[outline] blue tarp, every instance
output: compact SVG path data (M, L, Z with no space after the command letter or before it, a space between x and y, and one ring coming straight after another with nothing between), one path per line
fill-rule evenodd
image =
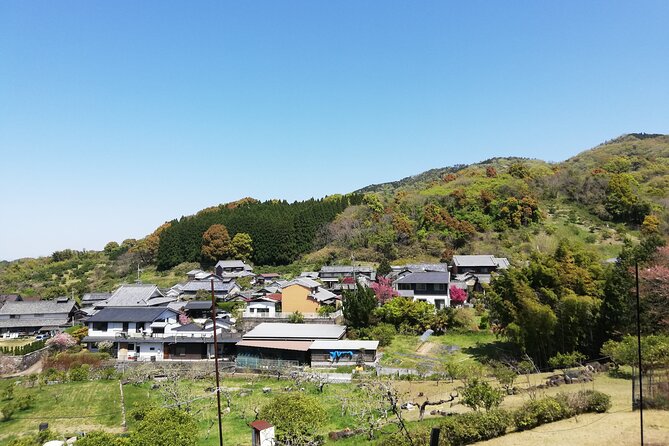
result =
M332 361L338 360L339 359L344 356L349 356L353 359L353 352L351 351L330 351L329 354Z

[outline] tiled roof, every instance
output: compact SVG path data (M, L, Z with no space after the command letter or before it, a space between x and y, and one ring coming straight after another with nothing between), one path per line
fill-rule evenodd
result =
M163 303L162 301L153 301L154 298L164 298L164 296L157 286L152 284L126 284L120 286L105 303L105 306L118 307L147 306Z
M323 266L320 270L321 273L351 273L355 272L360 273L370 273L375 272L373 268L365 266L360 266L338 265L331 265L329 266Z
M6 302L0 309L0 314L20 315L39 314L62 314L67 315L75 308L75 302L71 300L67 300L63 302L55 300L40 300L38 301L22 301Z

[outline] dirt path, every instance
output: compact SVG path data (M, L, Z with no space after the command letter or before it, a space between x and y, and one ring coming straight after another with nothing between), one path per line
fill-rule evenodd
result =
M428 355L435 345L434 343L430 342L424 342L418 349L416 354L423 355L423 356Z

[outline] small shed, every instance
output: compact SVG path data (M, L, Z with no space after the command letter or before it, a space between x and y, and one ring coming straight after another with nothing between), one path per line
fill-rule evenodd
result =
M274 430L274 426L266 421L262 420L257 420L250 423L252 430L252 446L270 446L274 445L274 439L275 435Z

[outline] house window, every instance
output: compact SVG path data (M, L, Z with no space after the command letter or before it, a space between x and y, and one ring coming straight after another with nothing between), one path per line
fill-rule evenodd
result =
M434 303L436 308L439 309L445 308L445 300L443 299L435 299L435 301Z
M186 347L184 346L177 346L176 349L176 355L179 356L185 356L186 354Z
M150 351L154 351L155 349L155 347L150 347L149 349Z
M127 322L123 322L122 329L123 332L128 332L129 327L129 323Z
M108 323L106 322L93 322L92 325L93 330L102 331L107 331L108 327Z
M37 313L33 315L35 316L33 317L37 318L44 317L44 314Z
M419 291L424 291L428 288L427 287L425 283L420 283L416 284L416 290Z
M442 291L445 290L445 284L441 283L438 283L434 284L434 289L438 291Z
M128 343L128 345L127 349L130 350L134 350L135 348L135 344L133 343Z
M10 319L19 319L19 315L10 315Z

